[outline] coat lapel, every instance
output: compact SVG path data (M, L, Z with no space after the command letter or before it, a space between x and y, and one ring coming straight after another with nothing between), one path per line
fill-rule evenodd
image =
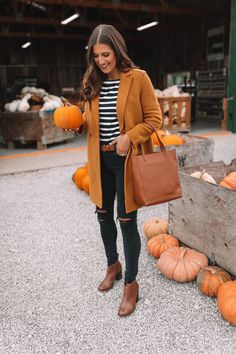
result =
M91 125L91 129L92 131L95 136L99 136L99 95L92 100L92 105L91 110L92 114L91 115L92 120Z
M125 108L126 102L131 84L132 80L132 72L131 70L125 73L123 72L121 72L120 77L120 82L117 99L117 115L121 133L124 127L124 118Z

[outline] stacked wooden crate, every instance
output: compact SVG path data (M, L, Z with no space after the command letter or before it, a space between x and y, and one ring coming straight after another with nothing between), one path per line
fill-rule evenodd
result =
M172 131L189 132L191 123L191 96L181 96L177 97L160 97L158 98L160 105L161 110L164 118L164 123L165 127Z
M20 142L23 144L33 141L36 142L38 149L45 149L47 146L49 144L62 141L68 141L74 137L74 133L70 132L70 133L59 130L55 125L53 118L53 112L27 111L29 112L4 112L0 113L0 128L1 134L4 140L9 148L14 148L15 142Z

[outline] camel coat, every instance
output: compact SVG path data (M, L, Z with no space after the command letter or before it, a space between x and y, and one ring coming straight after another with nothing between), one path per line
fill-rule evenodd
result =
M152 152L152 144L151 140L152 128L144 122L150 122L158 131L162 124L162 116L158 102L150 79L144 70L132 69L129 71L120 73L120 81L117 99L117 115L121 134L127 133L131 141L131 145L126 157L124 178L125 194L125 200L126 212L128 213L141 207L134 202L131 164L131 156L139 154L138 145L143 144L146 152ZM84 112L84 126L87 126L87 137L88 159L90 186L90 198L98 207L102 208L102 191L101 184L99 140L99 96L92 100L90 107L88 102L85 103Z

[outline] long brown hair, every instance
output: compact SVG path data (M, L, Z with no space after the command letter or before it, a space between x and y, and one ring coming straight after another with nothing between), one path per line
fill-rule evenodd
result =
M132 68L137 68L129 57L127 52L127 48L124 40L120 33L111 25L101 24L94 29L89 39L86 60L87 58L87 64L88 66L84 76L82 88L82 94L85 100L90 101L99 94L102 84L106 77L94 62L93 51L93 46L96 44L105 44L110 46L114 52L116 57L116 65L118 70L124 72L128 71Z

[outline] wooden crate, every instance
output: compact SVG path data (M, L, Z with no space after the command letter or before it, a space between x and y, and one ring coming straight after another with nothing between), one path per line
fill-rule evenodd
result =
M164 124L168 129L172 131L187 132L190 130L191 120L191 96L181 97L158 97L159 102L160 106L164 119Z
M201 164L207 164L213 161L214 147L214 140L204 137L194 135L186 134L179 134L185 139L185 143L181 145L171 146L166 146L167 149L175 148L178 160L179 166L180 168L193 166ZM154 146L154 151L158 151L160 149Z
M67 141L74 137L74 133L63 132L56 127L53 118L53 113L42 112L34 111L30 111L26 112L2 112L0 115L0 127L2 136L9 148L14 148L14 143L18 141L24 144L31 141L36 141L38 149L45 149L47 146L47 144L63 141Z
M212 175L218 183L227 174L236 170L236 158L229 165L225 165L222 161L184 169L180 173L181 182L184 196L180 199L169 203L169 233L174 235L185 244L190 247L204 253L210 260L236 276L236 212L236 191L231 190L199 180L189 175L194 171L205 169L208 173Z

